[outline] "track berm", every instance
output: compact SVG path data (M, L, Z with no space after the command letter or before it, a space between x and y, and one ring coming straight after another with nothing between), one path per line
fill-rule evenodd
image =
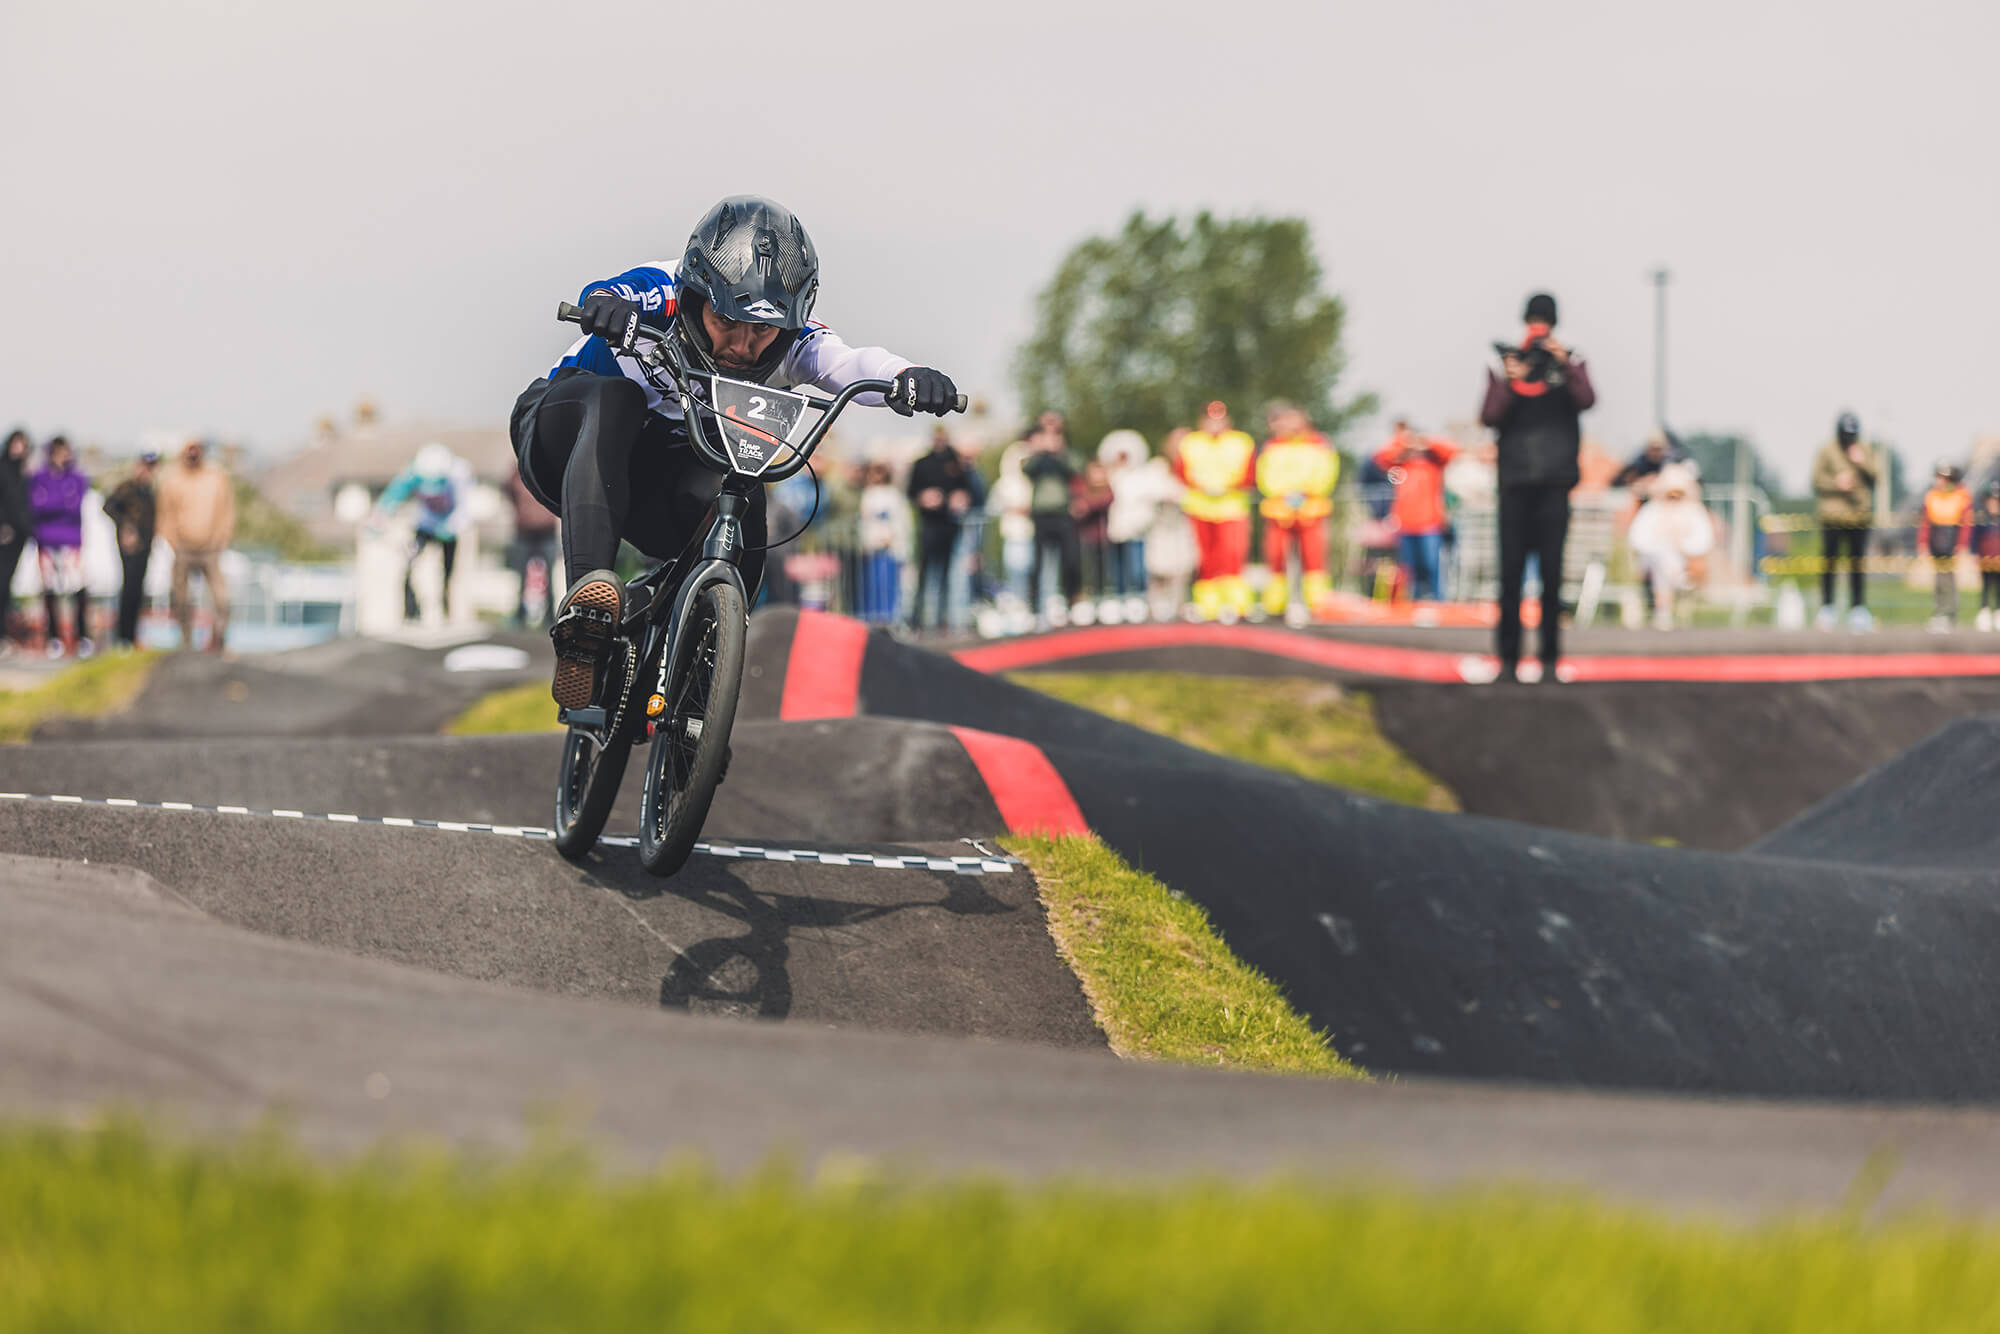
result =
M631 850L607 846L578 868L526 837L183 810L13 802L0 807L0 941L0 1099L17 1107L83 1108L122 1099L229 1124L287 1105L310 1140L347 1147L389 1129L506 1140L531 1108L579 1104L582 1127L624 1154L691 1146L741 1165L781 1144L1022 1172L1374 1167L1437 1182L1523 1173L1655 1198L1753 1208L1832 1200L1885 1137L1905 1147L1898 1189L1974 1208L1993 1198L2000 1123L1984 1112L1670 1099L1522 1088L1524 1082L1657 1092L1970 1103L2000 1091L1996 1004L1981 974L2000 938L1977 802L1993 781L1994 723L1963 721L1738 854L1664 848L1390 805L1199 753L828 618L757 615L733 770L710 819L710 838L855 855L847 865L704 855L667 883L644 877ZM1387 1088L1132 1065L1112 1058L1048 936L1029 875L881 867L878 855L956 856L1066 802L1114 849L1206 907L1225 938L1366 1068L1418 1077ZM525 827L545 823L556 737L324 736L328 723L219 741L203 712L243 701L223 683L161 715L143 695L130 729L0 751L0 789ZM466 691L404 661L389 675L411 718L431 719ZM1052 772L1062 794L1020 788Z

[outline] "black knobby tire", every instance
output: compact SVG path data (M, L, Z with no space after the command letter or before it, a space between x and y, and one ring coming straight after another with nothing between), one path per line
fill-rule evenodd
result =
M651 745L641 805L640 856L643 867L656 876L672 875L685 864L701 831L726 762L742 676L746 626L742 595L732 584L718 583L703 587L680 634L666 707Z
M582 860L595 845L611 813L631 751L632 735L630 697L633 687L632 672L622 670L620 686L627 696L627 707L619 709L614 732L604 738L589 730L572 726L567 732L557 779L555 810L555 844L559 853L572 860Z

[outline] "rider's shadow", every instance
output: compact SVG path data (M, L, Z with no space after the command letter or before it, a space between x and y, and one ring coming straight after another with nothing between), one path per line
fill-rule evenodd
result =
M1015 907L987 893L979 876L952 874L947 878L917 870L879 872L913 879L943 893L884 904L821 896L754 890L723 860L700 857L683 876L662 880L646 874L636 860L607 851L592 869L593 880L635 902L671 897L735 920L745 928L741 934L714 936L680 947L659 988L662 1008L772 1019L788 1017L792 1007L791 936L797 927L827 931L856 928L911 909L936 908L962 917L1014 913ZM829 868L827 875L838 875L841 868Z

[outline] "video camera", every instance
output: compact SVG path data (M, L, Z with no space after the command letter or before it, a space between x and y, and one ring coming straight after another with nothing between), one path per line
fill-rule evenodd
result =
M1566 381L1566 370L1546 345L1546 340L1538 338L1524 345L1496 341L1491 345L1504 362L1508 358L1518 358L1527 365L1522 382L1544 384L1551 388L1559 387Z

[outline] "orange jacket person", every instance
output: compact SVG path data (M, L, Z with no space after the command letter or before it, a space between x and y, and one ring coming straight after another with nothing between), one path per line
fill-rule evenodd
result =
M1439 572L1443 535L1448 523L1443 471L1459 450L1449 439L1423 436L1412 429L1407 420L1398 419L1394 436L1375 456L1376 463L1386 471L1395 487L1394 514L1398 531L1401 563L1407 572L1413 601L1436 600L1439 595Z
M1935 482L1924 498L1918 537L1919 547L1929 553L1935 568L1935 607L1928 628L1932 633L1948 633L1955 625L1958 607L1955 564L1958 553L1964 549L1975 518L1973 500L1963 484L1963 470L1953 462L1940 460L1935 469Z
M1231 428L1226 405L1219 401L1208 404L1200 427L1181 438L1176 474L1189 488L1181 504L1191 521L1200 557L1193 592L1197 613L1207 620L1227 613L1232 617L1247 614L1251 597L1242 574L1247 561L1250 533L1250 489L1256 450L1249 435Z
M1331 581L1325 569L1326 521L1333 511L1331 497L1339 476L1339 459L1322 434L1313 430L1304 412L1291 404L1275 404L1268 416L1271 434L1258 457L1255 483L1263 498L1260 509L1265 521L1266 559L1272 575L1263 595L1264 610L1271 615L1287 614L1290 597L1288 549L1298 547L1303 605L1287 617L1302 623L1331 590Z

